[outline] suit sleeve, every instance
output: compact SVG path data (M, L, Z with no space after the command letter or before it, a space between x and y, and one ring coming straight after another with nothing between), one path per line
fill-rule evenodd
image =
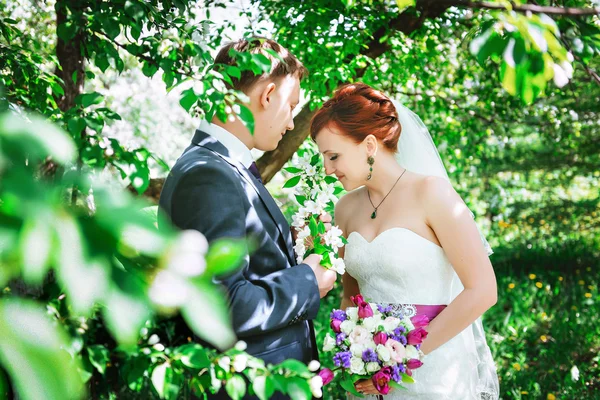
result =
M319 309L320 299L317 282L313 271L308 265L302 264L288 268L283 264L280 271L252 280L247 278L251 255L247 253L240 268L230 275L223 277L214 277L216 281L225 287L229 297L233 328L239 338L269 331L276 330L301 320L316 318ZM204 234L209 242L222 238L246 238L246 216L249 205L246 201L246 195L239 181L240 177L214 166L204 165L187 172L175 189L172 201L172 222L182 229L195 229Z

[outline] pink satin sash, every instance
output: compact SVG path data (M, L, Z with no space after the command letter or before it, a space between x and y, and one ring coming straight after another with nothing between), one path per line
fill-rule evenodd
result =
M432 320L440 314L447 306L445 305L415 305L416 313L417 316L424 315L428 317L430 321Z

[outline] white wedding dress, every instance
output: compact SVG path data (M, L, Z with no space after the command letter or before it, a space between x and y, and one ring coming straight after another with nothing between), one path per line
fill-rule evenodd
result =
M358 282L362 294L368 302L410 305L448 305L464 289L442 247L405 228L393 228L383 232L371 242L364 239L360 233L354 231L349 235L345 253L346 272ZM477 335L477 325L473 324L449 341L423 358L423 366L413 372L414 384L405 384L408 390L393 390L383 399L456 400L465 400L498 399L497 380L490 351L481 334ZM365 396L366 399L376 399L376 396ZM410 312L411 308L406 306L405 311ZM350 394L349 399L358 399Z

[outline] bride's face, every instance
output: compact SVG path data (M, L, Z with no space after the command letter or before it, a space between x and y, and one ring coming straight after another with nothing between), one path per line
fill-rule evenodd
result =
M323 154L324 160L325 171L327 175L335 175L343 186L346 191L350 191L364 185L369 171L369 166L367 162L368 157L376 150L376 144L370 142L377 142L373 137L369 137L359 144L339 131L336 127L331 126L323 129L316 136L316 142L319 148L319 152Z

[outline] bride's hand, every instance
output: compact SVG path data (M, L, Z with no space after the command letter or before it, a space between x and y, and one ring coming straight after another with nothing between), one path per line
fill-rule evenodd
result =
M356 382L354 386L357 391L363 394L368 395L380 395L381 393L376 389L372 380L370 379L366 379L368 380L361 380ZM390 393L392 389L391 388Z

